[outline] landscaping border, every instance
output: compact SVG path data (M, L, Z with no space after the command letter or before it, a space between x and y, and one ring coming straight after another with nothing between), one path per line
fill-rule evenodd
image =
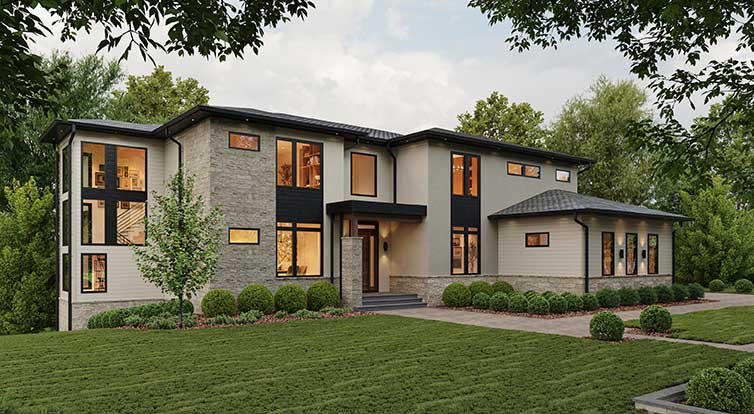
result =
M652 414L727 414L719 411L696 407L679 403L686 399L686 393L687 383L685 383L633 398L636 410L644 410Z

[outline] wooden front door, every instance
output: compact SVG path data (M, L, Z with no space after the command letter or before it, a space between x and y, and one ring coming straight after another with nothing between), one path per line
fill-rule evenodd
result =
M378 257L377 251L378 245L377 223L359 223L358 236L362 238L362 280L363 292L379 292Z

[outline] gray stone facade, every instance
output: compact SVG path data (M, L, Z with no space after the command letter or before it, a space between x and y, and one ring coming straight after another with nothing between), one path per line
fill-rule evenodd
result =
M342 292L342 305L353 308L362 306L362 291L363 287L362 282L362 237L342 237L341 242L343 255L342 264L342 283L343 287Z
M161 302L164 300L139 300L137 301L114 301L92 302L84 302L74 303L72 306L72 329L75 330L86 329L88 319L94 314L109 310L136 306Z
M590 291L595 292L602 289L607 288L619 289L625 287L636 289L645 286L672 285L672 275L642 275L640 276L610 276L590 278Z

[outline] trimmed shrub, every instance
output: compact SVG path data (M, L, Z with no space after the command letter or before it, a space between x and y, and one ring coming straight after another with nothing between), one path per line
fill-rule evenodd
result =
M554 292L550 291L546 291L540 295L549 300L550 298L551 297L557 295Z
M697 372L690 380L686 391L687 403L693 406L735 414L751 414L754 403L754 392L752 388L740 374L725 368L716 367L704 369Z
M507 293L499 291L493 294L490 298L489 304L489 308L496 311L504 311L508 310L510 301Z
M490 302L490 296L486 293L482 292L478 292L473 296L472 301L472 306L477 309L488 309Z
M568 306L568 311L573 312L582 310L584 306L584 303L581 297L571 293L567 293L562 295L566 301Z
M288 284L280 287L276 292L274 296L275 308L289 313L294 313L301 309L305 309L307 305L307 296L304 290L300 286L292 284Z
M274 316L277 319L282 319L288 316L288 312L287 312L284 310L280 310L275 313Z
M618 294L620 298L620 306L634 306L640 303L640 297L637 291L633 289L629 288L622 288L618 290Z
M490 296L494 293L493 286L488 283L484 281L474 281L469 286L469 290L472 298L478 293L483 292Z
M742 376L749 384L754 389L754 358L749 358L744 360L740 361L734 366L733 370Z
M645 286L638 289L639 299L640 297L640 303L644 305L651 305L657 303L658 297L657 299L657 294L654 288L647 286Z
M526 312L528 307L528 299L523 294L515 293L510 296L509 309L511 312L520 313Z
M221 315L233 315L236 311L236 303L235 298L229 290L221 289L212 289L203 297L201 304L203 313L205 317L212 318Z
M597 292L596 296L600 306L607 308L612 308L620 306L621 300L619 293L615 290L609 288L605 288Z
M213 318L207 319L207 323L211 325L235 325L238 321L234 318L231 316L224 314L220 314Z
M674 298L673 293L670 287L664 285L659 286L653 287L657 297L657 303L667 303L672 302Z
M696 300L704 298L705 293L704 289L702 285L698 283L692 283L688 285L689 295L689 299L692 300Z
M175 316L169 313L164 313L164 314L152 317L146 322L146 327L151 330L169 330L177 328L178 321L178 317Z
M672 326L672 317L669 311L664 307L657 305L651 305L641 311L640 318L640 325L642 330L648 332L666 332L670 330Z
M568 311L568 303L565 298L559 295L554 295L548 299L551 314L552 313L561 314Z
M711 281L710 282L708 286L711 292L721 292L725 290L727 286L726 287L726 283L719 279L715 279Z
M673 301L684 301L688 300L689 294L688 288L684 285L678 284L672 284L671 288L673 295Z
M529 290L525 292L524 295L527 299L527 300L535 296L538 296L538 294L537 292L532 290Z
M308 319L322 319L324 316L319 312L305 309L301 309L294 314L294 316L301 318Z
M130 315L124 319L124 326L138 327L143 325L147 322L146 321L145 319L138 315Z
M325 307L334 307L340 304L338 289L331 283L324 281L319 281L312 284L307 291L307 309L317 311Z
M587 310L588 311L597 309L599 306L599 302L597 298L594 294L590 293L586 293L581 296L582 302L582 306L583 310Z
M254 309L243 313L241 313L237 319L238 324L252 324L254 323L263 317L264 313L259 310Z
M508 283L504 281L498 281L494 283L493 282L492 288L494 293L501 292L508 294L514 293L515 291L512 286Z
M623 339L624 326L624 321L614 313L608 311L604 311L596 314L590 321L590 335L596 339L608 341L619 341Z
M550 305L547 299L544 296L538 295L530 298L528 302L527 311L533 314L545 314L549 313L550 309Z
M470 305L472 296L469 288L462 284L457 282L454 282L447 286L443 291L442 300L445 305L449 307L463 307Z
M735 282L734 287L736 292L742 294L748 293L752 293L752 290L754 290L754 283L747 279L740 279Z
M155 304L161 311L161 313L168 312L174 315L179 315L180 308L180 304L178 299L172 299L166 302ZM193 304L190 300L184 299L183 304L183 310L184 316L193 314L195 309ZM147 306L154 306L152 305L144 305ZM144 317L146 315L140 314Z
M336 316L341 316L347 313L353 312L351 308L343 307L326 307L321 309L320 308L320 312Z
M238 297L238 308L239 312L244 313L254 310L260 311L264 314L272 313L274 306L274 299L272 294L268 288L260 284L252 284L245 287L240 293Z

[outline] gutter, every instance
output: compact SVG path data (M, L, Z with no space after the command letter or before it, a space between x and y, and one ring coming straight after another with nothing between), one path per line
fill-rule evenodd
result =
M584 287L585 293L589 293L589 227L583 222L579 219L577 215L574 215L574 221L580 225L581 225L584 230L584 260L585 264L584 275Z
M397 202L397 159L390 145L390 141L386 145L387 150L390 155L392 159L393 179L393 203L396 204Z
M68 331L72 331L72 296L73 286L72 279L73 281L72 272L69 272L69 276L71 280L69 284L68 297ZM71 152L71 162L72 164L73 151L72 146L74 138L76 134L76 123L71 123L71 133L68 144ZM73 181L71 180L69 192L69 206L70 204L69 212L70 216L68 221L69 225L72 225L73 206L72 199L72 193ZM69 243L69 270L71 270L74 261L73 250L73 242L72 239Z
M675 258L676 254L676 233L678 229L674 228L672 231L671 246L671 283L675 285L676 279L676 262ZM679 227L683 227L683 221L678 221Z

